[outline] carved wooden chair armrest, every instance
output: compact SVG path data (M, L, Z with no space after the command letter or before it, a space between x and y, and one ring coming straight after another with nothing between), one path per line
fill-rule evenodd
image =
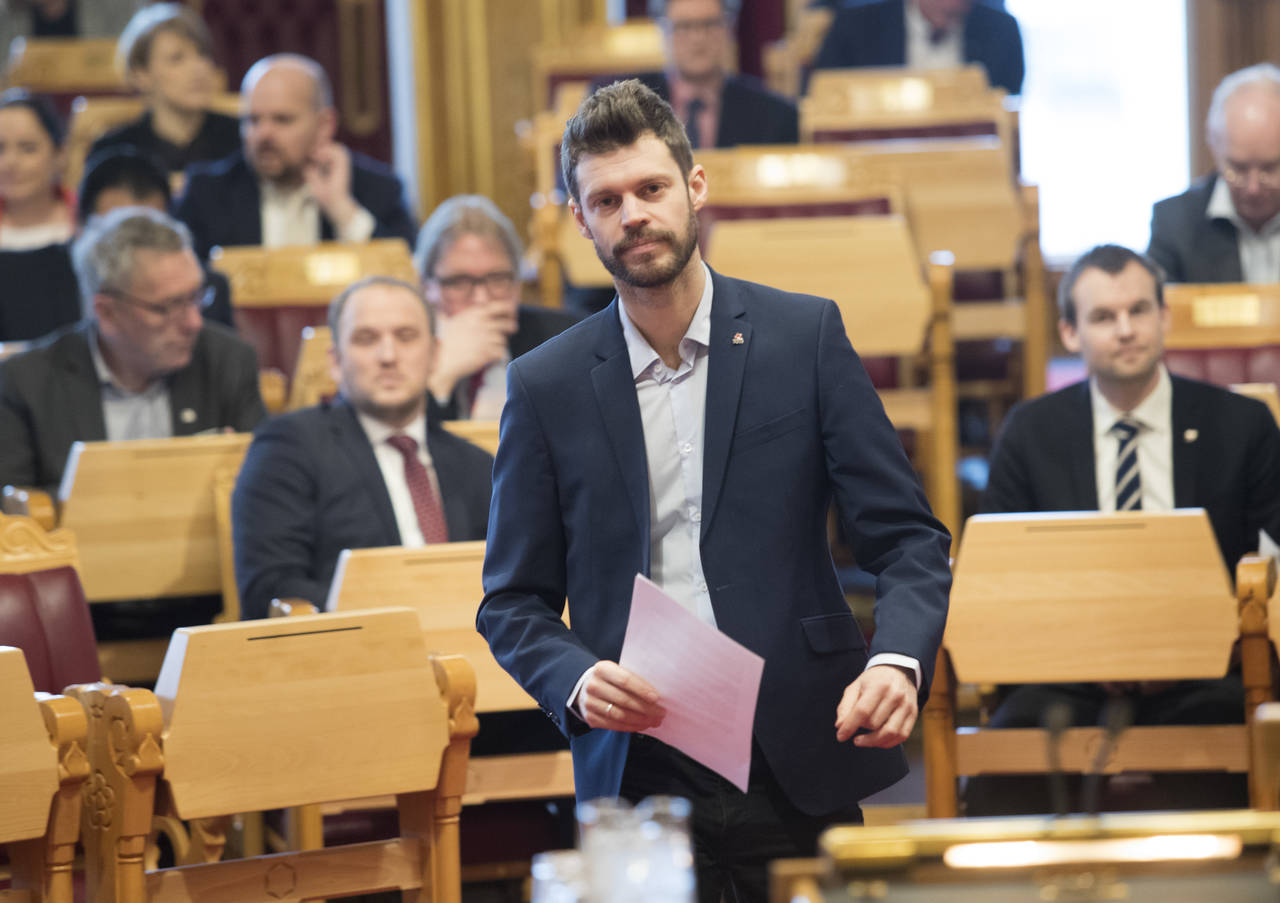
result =
M45 530L54 530L57 525L57 511L53 498L48 492L34 488L5 485L0 500L0 506L5 514L26 516L32 518Z

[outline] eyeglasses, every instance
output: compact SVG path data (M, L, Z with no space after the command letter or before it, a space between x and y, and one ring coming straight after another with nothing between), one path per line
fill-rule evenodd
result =
M1238 164L1230 162L1224 162L1222 169L1222 175L1225 181L1235 187L1242 187L1247 185L1251 175L1256 176L1257 182L1261 187L1274 189L1280 187L1280 159L1268 162L1253 164Z
M666 18L661 20L663 26L675 36L680 37L690 37L696 34L706 34L723 27L727 24L724 16L710 18L682 20L673 20Z
M174 319L192 310L204 310L211 305L215 297L215 291L213 286L206 284L188 294L154 302L144 300L122 290L106 288L101 289L101 293L117 298L156 316L168 319Z
M478 276L463 274L437 278L434 280L440 287L443 293L455 298L470 298L477 287L483 285L490 297L508 297L515 291L516 277L513 271L505 270L492 272Z

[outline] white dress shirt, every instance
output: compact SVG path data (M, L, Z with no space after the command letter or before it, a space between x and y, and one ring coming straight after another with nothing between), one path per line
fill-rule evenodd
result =
M955 68L963 65L963 26L947 30L941 40L936 43L930 39L936 29L927 21L914 0L908 0L905 6L906 41L905 54L906 66L910 68L927 69Z
M1093 430L1098 511L1111 513L1116 511L1115 473L1118 461L1119 439L1110 432L1116 421L1126 416L1140 425L1137 441L1137 448L1142 511L1168 511L1174 508L1172 409L1172 385L1167 371L1161 363L1157 385L1149 395L1131 412L1120 411L1111 405L1098 388L1096 379L1089 380L1094 423Z
M1256 231L1237 214L1226 180L1220 177L1216 181L1206 209L1206 216L1211 219L1226 219L1234 225L1237 231L1237 242L1243 281L1250 283L1270 283L1280 280L1280 213L1274 216Z
M164 378L154 379L140 391L134 392L123 387L108 366L99 347L96 332L91 332L89 340L91 358L99 383L106 437L108 441L169 438L173 436L173 421L168 384Z
M321 241L321 214L319 205L305 183L292 188L283 188L265 180L260 182L260 219L262 230L262 246L270 248L293 245L310 245ZM360 206L345 228L339 228L335 223L336 239L349 242L364 242L372 237L376 224L372 214Z
M386 442L391 436L402 434L410 436L418 442L418 459L425 466L434 494L444 509L437 475L426 443L426 415L420 415L402 429L396 429L361 412L357 412L357 418L370 442L390 498L402 545L406 547L422 547L425 543L405 474L405 459L401 452Z
M622 329L633 373L643 429L650 490L650 579L701 620L715 627L716 622L701 561L700 536L702 509L703 447L713 282L708 268L703 264L704 290L691 322L677 349L682 361L675 370L666 365L632 322L624 305L620 304ZM917 688L922 677L919 662L909 656L883 652L870 658L867 667L884 664L895 665L912 670ZM570 696L570 705L583 717L581 690L591 672L589 668L578 680Z

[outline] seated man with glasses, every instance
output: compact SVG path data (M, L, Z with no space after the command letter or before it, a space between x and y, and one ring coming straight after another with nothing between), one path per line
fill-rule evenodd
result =
M520 304L520 261L523 253L513 224L489 199L476 195L458 195L441 203L422 227L415 248L415 261L426 295L440 322L440 348L429 384L433 414L440 419L497 420L506 397L506 366L510 361L577 322L578 316L565 311Z
M1206 122L1206 137L1218 172L1195 182L1185 193L1157 202L1153 209L1149 254L1164 270L1170 282L1205 283L1243 282L1264 283L1280 281L1280 67L1264 62L1228 75L1214 92Z
M258 371L255 351L224 326L207 322L201 314L215 296L192 249L191 236L182 224L160 212L140 207L123 207L89 221L71 249L83 306L83 320L43 338L29 350L0 364L0 483L56 489L74 441L162 438L225 430L251 431L266 414L258 389Z

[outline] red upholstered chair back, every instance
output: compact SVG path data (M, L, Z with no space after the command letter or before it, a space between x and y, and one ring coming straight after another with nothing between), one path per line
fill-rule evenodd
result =
M1171 372L1225 386L1242 383L1280 383L1280 286L1241 284L1177 284L1166 287L1165 300L1170 310L1171 327L1166 340L1166 362Z
M59 693L70 684L97 682L101 677L95 637L87 603L76 570L68 565L24 574L0 573L0 645L15 646L23 650L35 689L42 692Z

